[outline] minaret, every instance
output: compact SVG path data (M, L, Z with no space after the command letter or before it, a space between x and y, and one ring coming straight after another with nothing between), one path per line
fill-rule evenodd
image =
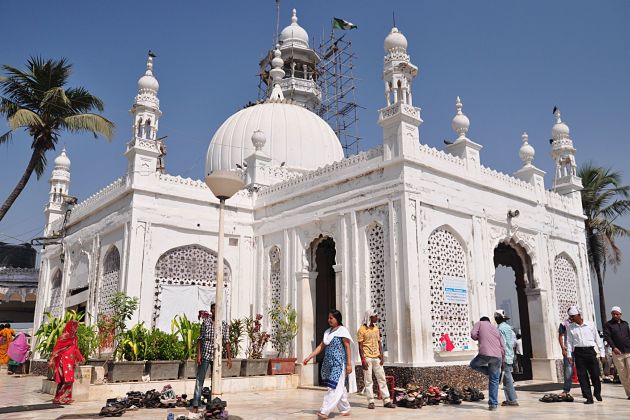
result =
M556 121L552 129L552 145L551 154L555 164L555 170L553 188L556 192L562 195L568 195L579 191L583 188L581 180L577 175L577 168L575 160L575 149L571 140L569 127L561 120L561 114L559 109L556 109L554 113Z
M385 91L386 107L380 110L378 123L383 128L384 140L384 156L386 160L406 155L408 156L417 153L417 146L420 141L418 128L422 122L420 115L420 108L414 107L412 100L412 82L418 72L418 68L411 63L407 50L407 39L395 26L385 39L384 44L385 53L383 76Z
M158 139L159 118L162 114L159 107L159 100L157 95L159 88L159 84L153 73L153 60L156 56L149 50L145 73L138 81L138 93L135 98L134 103L130 111L133 117L132 139L127 145L126 156L128 160L128 171L131 182L137 181L139 176L144 176L154 173L159 170L163 172L163 157L165 153L165 148L162 140Z
M45 223L44 236L49 236L53 234L52 229L52 222L64 216L67 209L68 203L67 197L69 197L70 177L70 169L71 163L69 158L67 157L65 147L61 153L54 161L54 167L49 181L50 185L49 200L45 208Z
M266 58L260 62L262 80L267 86L268 93L273 87L274 83L272 73L274 67L272 61L277 56L275 51L279 49L284 65L284 73L279 83L285 98L312 111L316 109L321 103L321 92L317 84L317 78L316 67L320 60L316 52L309 47L308 34L298 23L297 12L295 8L292 11L291 24L283 29L279 35L276 50L270 51Z

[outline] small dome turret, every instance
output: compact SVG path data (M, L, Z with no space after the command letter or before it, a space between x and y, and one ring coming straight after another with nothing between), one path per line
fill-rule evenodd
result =
M570 137L570 132L569 128L561 119L561 114L559 109L556 109L554 113L555 119L556 117L556 122L552 128L552 139L556 140L568 138Z
M138 81L138 87L139 91L145 90L149 90L153 91L157 93L159 89L159 84L157 80L154 76L152 71L153 65L153 58L156 56L149 50L147 61L147 68L145 73Z
M384 48L385 52L389 52L390 50L398 48L406 50L408 45L406 37L395 27L393 27L390 32L386 37L384 41Z
M62 168L69 170L71 165L71 160L67 157L66 153L66 149L64 148L59 156L55 158L54 163L55 169Z
M303 28L297 23L298 21L296 9L293 9L292 12L291 24L283 29L279 35L279 42L283 47L288 45L293 46L300 47L309 48L308 34L304 28Z

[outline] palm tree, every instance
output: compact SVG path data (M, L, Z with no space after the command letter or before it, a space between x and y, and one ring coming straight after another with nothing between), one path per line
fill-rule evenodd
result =
M43 175L47 163L46 152L54 150L62 131L77 132L91 132L95 138L100 134L111 140L115 124L93 111L104 111L103 102L82 87L66 88L72 66L66 59L44 61L41 57L33 57L28 60L25 71L6 65L1 66L7 76L0 76L0 115L7 118L10 130L0 137L0 145L10 140L14 131L20 128L24 128L32 139L31 147L32 151L30 159L21 178L0 209L0 222L25 187L34 170L38 179Z
M582 179L584 187L581 193L583 207L586 218L585 222L587 253L591 269L597 277L598 284L600 312L602 324L607 318L604 289L604 278L609 263L615 271L622 260L622 253L616 242L619 237L630 237L630 230L613 223L618 217L630 214L630 186L622 185L622 177L620 172L596 166L589 161L579 168L578 174Z

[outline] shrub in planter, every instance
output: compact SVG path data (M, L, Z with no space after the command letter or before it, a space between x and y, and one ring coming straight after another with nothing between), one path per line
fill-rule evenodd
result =
M144 368L145 364L144 360L147 347L148 330L145 328L143 322L126 331L119 335L118 344L115 351L114 356L117 361L108 363L108 378L111 382L134 381L140 381L144 372Z
M184 344L180 342L175 334L170 334L163 332L158 329L152 329L147 335L146 339L145 358L147 361L146 367L151 380L160 380L177 379L178 377L180 362L183 356L184 350Z
M78 330L77 329L78 346L81 353L84 357L85 363L87 363L88 358L92 356L96 351L98 347L98 337L96 329L94 326L89 326L84 324L80 324Z
M183 345L183 355L179 370L179 378L195 378L197 369L196 358L197 342L200 332L201 324L198 322L194 322L188 319L186 315L182 314L175 317L171 324L171 330L173 333L178 335Z
M268 374L272 375L281 374L293 374L295 371L295 364L296 358L288 358L292 342L298 334L298 326L297 313L291 304L282 307L277 300L273 300L271 308L269 312L273 327L272 326L271 340L272 346L278 353L277 357L269 360Z
M262 330L262 325L261 321L263 317L261 314L257 314L255 318L248 317L244 319L245 328L246 334L249 340L246 352L247 359L244 359L241 364L241 376L251 376L266 375L267 369L268 359L263 359L262 355L264 347L268 342L270 337L268 333Z
M63 317L57 317L53 316L49 313L46 313L46 320L34 334L36 339L35 350L42 358L47 359L49 358L59 337L62 333L65 326L71 320L81 321L84 317L84 313L78 313L75 311L66 311ZM87 359L87 354L83 357Z

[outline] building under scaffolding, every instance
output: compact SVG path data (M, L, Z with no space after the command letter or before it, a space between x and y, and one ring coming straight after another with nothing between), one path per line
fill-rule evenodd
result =
M330 125L340 141L346 157L358 153L360 140L358 132L358 109L362 108L356 103L356 88L353 73L353 61L355 57L351 42L345 39L345 34L339 37L332 30L328 41L321 41L317 52L309 47L308 36L302 36L303 29L297 25L297 18L294 13L291 24L277 36L285 75L280 84L284 97L316 113ZM269 72L274 50L269 50L265 57L259 62L258 102L263 101L269 96L272 84ZM249 103L246 107L255 104Z

